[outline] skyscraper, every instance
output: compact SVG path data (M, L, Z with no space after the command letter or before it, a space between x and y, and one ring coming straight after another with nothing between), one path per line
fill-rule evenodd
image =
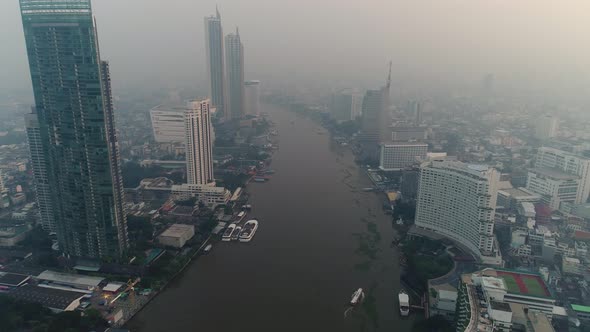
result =
M121 182L116 138L114 125L108 66L100 61L96 30L93 19L90 0L55 1L51 0L20 0L21 11L42 147L41 155L45 162L47 177L58 240L62 251L68 255L98 258L115 258L123 256L128 247L128 242L125 217L122 207L120 186Z
M40 127L35 107L31 113L25 115L25 124L30 154L30 159L34 178L36 198L39 211L40 221L43 229L49 232L56 232L52 198L47 171L46 159L44 156Z
M244 114L253 115L259 115L260 111L260 90L259 92L260 81L256 80L252 80L244 82Z
M456 161L434 160L421 166L415 222L416 226L434 231L455 240L472 251L479 258L494 256L496 252L494 234L494 222L499 174L495 169L480 165L469 165Z
M535 137L540 140L545 140L556 137L558 133L559 127L559 118L548 115L539 117L536 121L535 128Z
M228 95L228 112L231 118L241 118L244 114L244 61L243 46L241 42L238 28L235 33L228 34L225 38L225 44L227 73Z
M205 17L204 21L205 25L206 56L207 60L207 70L209 82L209 94L213 107L224 116L228 118L226 111L226 88L224 66L223 30L222 29L220 12L216 9L216 15Z
M190 184L204 185L213 182L214 178L213 172L211 132L210 109L210 100L198 100L189 102L188 108L185 112L186 157L187 167L187 183Z
M386 85L377 90L367 90L363 99L362 106L361 129L361 134L359 139L364 141L377 143L386 140L391 140L391 133L388 129L391 124L391 117L389 114L389 97L391 81L391 63Z

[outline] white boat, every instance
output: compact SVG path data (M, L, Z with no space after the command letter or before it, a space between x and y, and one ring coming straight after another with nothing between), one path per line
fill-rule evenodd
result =
M236 224L230 224L224 232L222 236L222 241L231 241L231 236L234 231L236 227Z
M232 241L238 240L239 236L241 232L242 228L241 226L237 226L232 233L231 238Z
M408 316L409 314L409 297L407 293L403 290L401 290L398 295L399 304L400 308L400 312L401 316Z
M204 249L204 252L207 253L212 249L212 244L208 244Z
M363 289L361 288L360 288L352 294L352 297L350 303L352 305L356 305L360 303L364 297Z
M242 212L239 212L237 216L237 220L236 222L238 223L242 221L246 214L246 212L244 211L240 211Z
M242 242L247 242L251 241L257 230L258 226L258 221L253 219L246 222L239 236L239 241Z

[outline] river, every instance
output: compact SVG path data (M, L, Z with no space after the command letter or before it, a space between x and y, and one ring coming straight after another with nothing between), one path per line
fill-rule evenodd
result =
M128 326L133 332L204 331L227 332L306 331L410 331L412 320L399 318L397 295L399 288L398 252L389 245L394 235L390 217L383 214L381 198L375 193L364 192L360 189L371 185L363 170L356 165L349 149L341 147L332 141L328 134L319 134L320 126L307 118L270 105L263 105L263 110L269 113L279 133L280 147L273 157L272 167L277 173L265 184L253 183L247 187L253 209L249 216L259 219L260 227L251 243L218 243L209 254L197 259L153 301L131 320ZM367 295L362 306L350 310L345 319L344 314L351 295L358 287L364 287Z

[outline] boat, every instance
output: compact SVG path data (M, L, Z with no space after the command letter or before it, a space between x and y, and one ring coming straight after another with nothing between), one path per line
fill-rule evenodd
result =
M237 223L241 222L244 217L245 217L246 213L245 211L242 211L238 213L237 217L237 221L236 221Z
M363 300L364 296L363 290L362 288L358 288L352 295L352 297L350 303L353 306L358 304Z
M236 224L230 224L226 229L223 234L222 237L222 241L231 241L231 236L236 227Z
M204 249L204 252L207 253L212 249L212 244L208 244Z
M398 297L400 308L400 312L401 316L408 316L409 314L409 297L408 295L404 290L400 290Z
M256 182L260 182L262 183L267 181L267 179L263 177L255 177L254 180Z
M258 226L258 221L253 219L246 222L239 236L239 241L242 242L247 242L251 241L257 230Z
M232 231L231 239L232 241L237 240L238 240L239 236L241 232L242 228L241 226L237 226L233 232Z
M243 210L248 210L252 209L252 205L248 204L244 205L242 207Z

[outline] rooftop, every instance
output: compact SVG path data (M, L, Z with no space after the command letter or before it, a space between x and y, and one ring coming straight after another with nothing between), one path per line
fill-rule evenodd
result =
M490 301L490 304L493 310L499 310L507 312L512 312L510 305L508 303L504 302Z
M552 296L541 276L536 274L522 273L522 272L507 270L497 270L496 272L498 276L504 280L508 293L515 294L538 297L542 297L547 298Z
M15 287L19 286L30 278L30 276L19 274L10 273L6 273L0 272L0 285Z
M184 233L194 231L194 226L192 225L176 224L172 224L168 229L163 232L160 236L171 237L178 237L183 235Z
M564 172L556 169L548 168L534 168L530 170L530 172L535 173L539 175L549 177L553 179L560 180L574 180L579 179L579 176L567 173Z
M99 285L105 278L97 277L87 276L75 274L69 274L46 270L37 276L37 279L49 281L58 283L62 283L74 285L80 285L88 287L95 287Z
M18 287L8 294L17 299L29 302L38 303L46 307L61 310L66 310L75 300L79 299L86 294L84 293L59 289L49 288L31 285L26 285Z
M590 306L586 306L574 304L571 304L572 309L575 311L579 312L590 313Z

